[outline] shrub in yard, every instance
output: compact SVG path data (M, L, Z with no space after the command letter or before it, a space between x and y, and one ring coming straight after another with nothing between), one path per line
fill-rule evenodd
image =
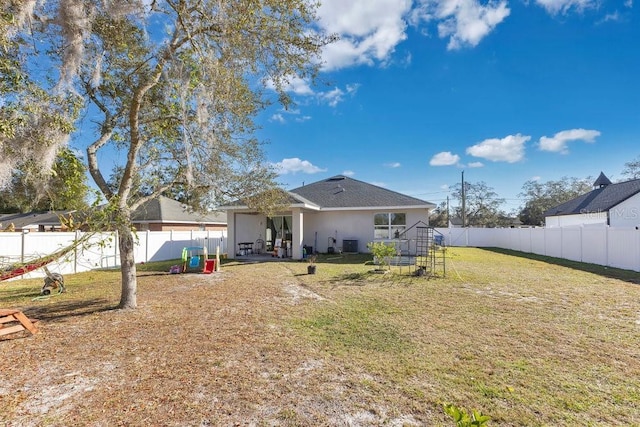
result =
M487 426L490 419L490 417L482 414L480 411L473 410L471 414L467 414L465 410L459 408L452 404L448 404L444 406L444 412L451 416L456 423L456 427L483 427Z
M383 267L389 265L389 261L390 257L397 255L395 245L391 244L388 245L383 242L370 242L367 246L373 255L375 260Z

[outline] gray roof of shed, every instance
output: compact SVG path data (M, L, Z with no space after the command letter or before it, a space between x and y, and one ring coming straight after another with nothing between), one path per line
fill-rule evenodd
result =
M640 179L611 184L595 189L590 192L556 206L547 210L544 214L546 216L570 215L584 213L605 212L636 194L640 193Z
M338 175L333 177L290 190L289 193L294 197L298 196L322 208L361 208L384 207L436 207L432 203L351 178L342 175Z

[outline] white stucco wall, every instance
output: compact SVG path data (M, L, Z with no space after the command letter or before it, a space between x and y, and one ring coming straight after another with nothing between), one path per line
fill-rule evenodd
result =
M619 204L610 210L610 225L613 227L633 227L640 226L640 194L637 194Z
M256 242L256 240L265 238L266 217L264 215L258 214L235 213L234 244L235 251L238 251L238 243L245 242ZM229 234L229 242L231 242L231 231ZM228 251L233 250L229 246Z
M392 208L387 210L383 209L374 210L315 211L303 210L303 230L302 243L299 248L293 248L293 258L300 258L302 254L302 246L312 246L314 251L326 253L330 245L329 236L336 239L335 249L342 250L344 240L358 240L358 252L368 253L367 244L374 241L374 217L375 213L392 212L404 212L406 216L406 228L410 227L420 221L427 223L428 219L428 209L410 210ZM238 213L230 213L228 221L229 226L228 247L229 256L233 258L238 249L238 242L254 242L258 239L265 239L265 232L266 216L258 214ZM291 212L282 212L281 215L291 215ZM297 240L295 235L293 240Z
M607 225L607 212L599 212L597 213L588 213L573 215L550 216L545 218L545 226L548 228L586 225Z
M386 210L382 209L374 211L329 211L305 213L303 245L313 246L314 251L327 252L329 245L329 237L336 238L336 249L342 249L344 240L358 240L358 252L368 253L367 244L374 241L374 214L385 212L406 212L406 227L410 227L419 221L427 222L428 213L426 209L420 210L410 210L394 209Z

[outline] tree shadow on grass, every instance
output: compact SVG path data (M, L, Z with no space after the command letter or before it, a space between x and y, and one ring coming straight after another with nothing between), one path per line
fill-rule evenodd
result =
M635 284L640 284L640 273L634 271L581 262L535 254L500 248L482 248L482 249L493 252L508 255L544 262L595 274L605 277L624 281Z
M94 299L74 301L62 302L46 306L33 306L24 308L29 317L33 317L43 321L47 321L58 320L67 318L80 317L101 312L113 310L118 307L105 298L94 298Z

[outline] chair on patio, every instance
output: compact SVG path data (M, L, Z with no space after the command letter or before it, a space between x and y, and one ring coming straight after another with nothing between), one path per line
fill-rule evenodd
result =
M254 247L253 252L256 254L260 254L264 253L265 247L265 243L263 239L257 239L254 245Z

